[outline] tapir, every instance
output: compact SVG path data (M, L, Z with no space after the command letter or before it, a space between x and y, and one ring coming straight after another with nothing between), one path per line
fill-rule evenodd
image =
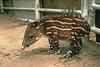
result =
M70 38L71 40L69 49L65 55L63 56L65 57L69 57L79 53L83 45L82 41L82 37L84 37L84 36L89 34L90 30L90 26L86 20L80 15L82 14L74 13L67 13L69 14L64 14L66 15L62 14L58 15L46 16L36 21L29 23L25 32L22 44L24 50L27 46L28 47L33 44L40 39L41 36L44 35L48 36L48 41L50 45L50 47L49 52L51 53L55 53L55 54L59 52L59 40L61 39L65 39Z

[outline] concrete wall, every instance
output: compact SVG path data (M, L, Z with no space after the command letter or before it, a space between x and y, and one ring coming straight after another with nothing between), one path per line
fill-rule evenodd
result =
M44 7L51 8L57 8L55 9L59 8L64 9L62 8L67 8L69 4L69 0L43 0L44 4ZM81 7L81 0L71 0L72 4L71 2L71 7L75 7L76 9L80 9Z
M3 4L4 2L3 6L6 7L12 7L13 5L13 0L3 0Z
M1 11L1 0L0 1L0 13Z
M69 0L43 0L43 7L45 8L49 8L62 9L67 9L69 5ZM77 9L81 9L81 0L72 0L71 6L70 7ZM44 13L44 15L48 15L49 13L49 15L56 14L60 14L58 13L53 13L48 12Z
M0 0L0 12L2 12L2 7L3 3L2 0Z
M14 0L13 5L14 3L14 7L19 7L30 8L34 8L35 2L34 0ZM34 19L34 11L15 11L15 14L17 17L30 19Z
M4 6L7 7L15 7L26 8L30 8L34 7L35 1L36 0L4 0ZM9 14L15 16L18 18L30 19L34 19L34 11L30 11L22 10L4 10Z

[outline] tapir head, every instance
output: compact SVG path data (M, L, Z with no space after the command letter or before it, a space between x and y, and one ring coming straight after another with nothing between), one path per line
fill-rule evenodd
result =
M28 47L34 43L38 40L39 40L39 39L41 36L41 28L39 24L39 22L35 21L36 22L29 23L25 32L23 40L22 45L24 48Z

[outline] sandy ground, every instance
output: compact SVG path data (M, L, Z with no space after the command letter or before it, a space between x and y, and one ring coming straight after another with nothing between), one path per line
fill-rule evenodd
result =
M16 21L14 17L0 16L0 67L100 67L100 46L96 46L95 43L91 42L86 39L83 38L83 41L84 45L79 55L73 56L72 58L66 59L61 56L66 52L67 48L67 45L65 48L65 46L61 48L62 53L58 55L54 55L50 54L46 51L48 51L48 41L46 37L42 36L39 41L38 41L33 45L26 49L24 50L26 51L22 52L19 51L22 46L23 45L21 45L24 33L27 26L26 24L21 21L17 20ZM64 42L66 43L61 43L64 45L69 44L69 41Z

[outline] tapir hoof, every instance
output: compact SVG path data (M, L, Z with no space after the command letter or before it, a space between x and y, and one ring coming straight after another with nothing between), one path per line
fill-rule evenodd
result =
M20 48L23 50L26 48L24 47Z
M26 49L23 47L19 49L17 50L21 52L22 52Z
M63 55L64 58L68 58L72 56L72 51L69 50L67 53L68 54Z

